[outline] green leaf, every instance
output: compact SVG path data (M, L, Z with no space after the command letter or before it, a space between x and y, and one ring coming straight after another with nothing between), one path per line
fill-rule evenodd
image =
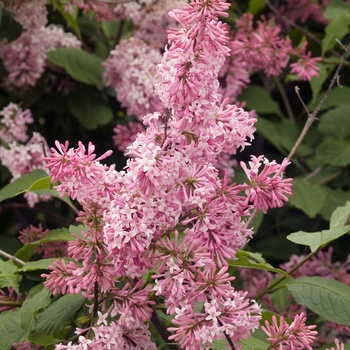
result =
M342 1L344 0L332 0L328 5L324 13L326 18L330 20L334 18L338 17L343 14L346 14L349 18L350 16L350 5Z
M333 213L336 209L336 208L341 206L345 204L350 197L350 193L348 191L344 191L340 189L332 189L328 187L323 187L324 193L325 191L326 199L324 205L320 213L323 217L324 219L328 221L330 220Z
M7 185L0 190L0 202L6 199L14 197L19 194L28 190L36 181L45 177L47 177L47 173L44 170L40 169L34 169L30 174L22 176L11 183Z
M21 260L27 262L33 254L35 249L39 246L44 243L56 241L69 241L73 240L73 238L70 233L68 229L64 228L59 228L61 229L57 229L53 230L47 235L43 238L39 240L32 242L28 243L23 247L16 252L15 256Z
M50 62L59 67L64 68L68 75L77 81L90 85L95 85L98 89L102 89L104 84L102 74L103 74L102 59L94 55L77 48L60 48L55 50L48 53L47 55Z
M14 311L5 311L0 313L0 350L10 350L12 347L12 342L16 342L19 343L23 335L23 332L20 325L19 320L19 308Z
M27 337L31 333L34 327L35 323L36 315L39 310L47 307L51 302L51 292L45 289L31 296L25 300L20 310L20 323L21 327Z
M349 97L350 95L350 87L345 86L343 87L335 86L330 92L327 99L326 100L321 107L321 111L328 109L331 107L337 107L341 105L349 105L350 103ZM310 103L308 107L312 111L314 110L321 100L324 97L325 93L321 93L316 100L316 101ZM323 115L320 121L321 124L323 120Z
M303 181L300 179L293 179L293 185L292 189L293 195L289 199L291 204L297 208L302 210L311 218L315 217L319 212L322 208L325 200L325 196L324 192L320 186L310 184L309 182Z
M261 117L259 117L258 121L255 125L259 133L270 142L283 154L287 155L292 148L296 141L300 133L299 129L289 120L286 118L280 121L274 121ZM302 155L309 154L310 152L309 147L302 145L298 150L297 154L301 156Z
M326 26L325 31L325 36L322 41L322 56L329 50L338 44L337 43L336 39L340 40L344 37L348 30L348 26L350 22L350 17L347 13L343 13L338 16L333 18L332 18L331 22Z
M49 258L47 259L43 259L36 261L31 261L24 264L20 269L20 271L25 271L23 272L30 271L43 270L47 270L49 266L53 264L53 262L57 260L57 258Z
M333 212L330 221L330 229L333 229L339 227L344 227L344 225L348 225L349 224L350 206L350 202L348 201L347 201L345 206L339 207Z
M345 325L350 325L350 315L349 311L350 299L350 287L340 282L320 277L303 277L295 280L294 283L287 284L288 287L297 303L306 306L314 312L321 316L323 319Z
M258 14L260 10L262 10L266 5L264 0L251 0L249 1L248 12L253 14L254 15Z
M71 13L66 11L62 2L58 0L50 0L50 1L54 7L54 8L58 10L64 18L69 26L71 27L78 38L80 39L82 38L79 27L76 20Z
M0 261L0 288L8 287L12 287L18 294L19 292L19 284L21 281L22 277L18 273L18 267L11 260L5 261L4 262L1 258Z
M258 330L254 332L255 333L246 339L238 341L242 346L241 350L250 350L254 349L259 350L268 349L271 344L257 337L257 334L259 330ZM223 347L220 349L224 349ZM265 338L266 340L266 335Z
M261 270L268 271L284 275L287 278L292 279L286 272L280 269L276 268L275 268L271 265L267 263L257 263L253 261L248 260L246 257L241 257L233 260L230 260L228 263L229 266L238 267L252 268Z
M271 294L271 298L273 302L275 308L280 312L284 312L291 304L291 300L289 296L289 293L287 288L280 288L275 292Z
M318 76L312 78L310 82L310 86L312 91L312 101L316 101L317 98L322 88L323 84L326 80L328 77L328 71L325 65L323 64L319 64L317 65L321 68Z
M350 141L327 139L326 138L319 146L316 151L317 157L323 161L321 162L335 166L346 166L350 164Z
M70 111L79 121L82 125L88 129L96 129L100 125L104 125L108 123L112 120L113 116L113 112L109 104L105 101L100 98L87 89L82 89L71 95L68 101L68 106Z
M243 250L241 250L236 253L236 258L240 258L244 257L253 261L264 264L266 263L266 261L261 253L245 251Z
M318 126L319 131L326 137L329 139L339 140L343 140L350 139L350 131L348 125L350 118L349 119L350 113L350 104L342 104L342 105L330 110L323 114ZM349 98L350 94L350 90L347 89L346 91L349 95L347 97L348 103L350 103L350 99Z
M64 339L58 339L50 335L49 335L42 333L33 333L28 336L27 339L28 340L33 343L36 344L43 346L53 345L56 344L64 342Z
M72 321L75 316L77 312L86 300L81 294L68 294L63 296L56 301L51 304L40 316L36 325L34 329L35 332L48 334L53 336L59 332L67 325Z
M262 87L254 85L249 85L249 87L245 89L239 97L239 101L246 101L246 109L255 109L258 114L269 114L273 113L278 115L283 116L278 105L276 101L274 101L266 90Z
M309 246L312 252L315 252L319 248L342 236L347 233L350 229L350 225L346 225L348 226L344 226L333 228L333 229L314 232L309 232L301 231L295 232L287 236L287 239L297 244L305 245Z
M11 13L5 9L3 8L2 7L1 19L1 23L0 27L2 35L5 37L8 42L11 42L19 38L22 32L22 26L16 21L14 19Z
M213 340L213 341L210 346L210 349L213 350L219 350L226 349L228 348L228 344L226 340L224 339L220 339L222 340Z

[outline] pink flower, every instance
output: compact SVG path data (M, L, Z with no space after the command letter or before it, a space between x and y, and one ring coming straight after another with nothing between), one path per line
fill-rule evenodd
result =
M287 195L291 195L292 179L288 178L284 179L284 173L285 169L290 162L286 157L281 164L278 164L274 161L270 162L263 156L256 157L251 155L252 160L249 162L250 168L249 170L243 161L240 163L247 176L250 181L250 185L245 184L241 187L246 190L247 197L246 201L253 203L254 208L261 209L265 214L269 208L281 207L283 205L283 201L288 201ZM259 168L263 165L263 170L259 173Z
M4 126L0 131L0 138L7 143L15 141L19 141L23 142L27 141L28 137L26 133L27 131L27 124L35 122L31 116L31 112L29 109L23 110L16 104L11 103L6 107L0 111L0 116L2 116L0 123Z
M300 50L295 51L299 57L298 61L290 65L291 69L291 73L295 73L299 75L300 80L309 81L314 77L319 75L320 67L315 64L323 59L320 57L315 57L311 58L312 53L310 51L306 53L307 42L304 42Z
M268 336L267 340L271 342L272 346L277 349L281 349L283 346L287 346L290 349L301 350L305 348L309 350L312 350L312 347L310 346L316 338L317 333L319 332L312 330L316 328L316 325L307 326L305 323L306 322L306 318L302 312L300 315L296 315L293 322L289 325L284 319L283 316L280 317L279 326L276 318L273 314L272 319L272 325L270 325L268 321L265 321L265 327L261 325L261 328Z
M344 350L344 344L339 342L339 341L336 337L335 342L336 347L335 348L333 347L329 349L328 348L325 350Z

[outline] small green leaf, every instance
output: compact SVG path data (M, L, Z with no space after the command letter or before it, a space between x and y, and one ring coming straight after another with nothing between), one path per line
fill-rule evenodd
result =
M322 41L322 56L329 50L338 44L337 43L336 39L340 40L344 37L347 32L350 21L350 17L347 13L343 13L338 16L333 18L332 18L331 22L326 26L325 31L325 36Z
M339 227L344 227L344 225L348 225L349 224L350 210L350 202L348 201L345 206L339 207L333 212L330 221L330 229L333 229Z
M263 257L261 253L245 251L243 250L241 250L236 253L236 258L239 258L244 257L252 261L253 261L264 264L266 263L266 261Z
M22 32L22 27L18 22L14 20L13 15L8 11L2 7L1 19L1 23L0 27L2 35L5 37L8 42L11 42L19 38Z
M113 116L113 111L108 103L97 96L88 89L81 89L70 96L68 103L69 110L79 121L82 125L88 129L96 129L100 125L104 125L108 123L112 120Z
M289 296L289 293L287 288L279 288L281 289L277 289L277 291L271 294L271 298L273 302L275 308L280 312L284 312L291 304L291 300Z
M248 12L253 14L254 15L258 14L260 10L261 10L266 7L265 1L263 0L251 0L249 1Z
M320 186L310 184L309 182L303 181L300 179L293 179L293 185L292 189L293 195L289 199L291 204L297 208L302 210L311 218L315 217L315 216L322 208L325 200L325 196L324 192Z
M257 263L253 261L248 260L246 257L242 257L232 260L231 259L228 263L229 266L237 267L241 267L258 269L272 272L284 275L287 278L292 279L286 272L280 269L276 268L275 268L271 265L267 263Z
M31 296L25 300L20 310L20 324L26 336L28 336L34 328L36 316L38 310L45 308L51 303L51 292L45 289L41 289L43 290Z
M310 86L312 91L312 101L316 101L317 98L322 88L323 84L326 80L328 77L328 71L325 65L323 64L318 64L318 67L320 67L320 70L318 76L313 77L310 82Z
M348 226L344 226L333 228L333 229L314 232L307 232L301 231L295 232L287 236L287 239L297 244L305 245L310 247L311 251L314 252L319 248L342 236L347 233L350 229L350 225L346 225Z
M294 283L287 284L288 287L297 303L306 306L314 312L321 316L323 319L344 325L350 325L350 315L349 311L350 299L350 287L340 282L320 277L303 277L295 280Z
M347 100L348 104L342 104L337 107L330 110L323 114L318 125L318 129L323 135L329 139L340 140L345 140L350 139L350 131L348 127L348 124L350 120L350 102L349 98L350 94L350 90L347 88Z
M53 336L60 331L73 320L77 312L86 300L81 294L68 294L63 296L53 303L39 316L38 321L34 329L35 332L48 334Z
M251 336L246 339L240 340L239 342L242 346L241 350L253 350L251 349L259 350L263 350L268 349L271 344L261 339L266 339L267 336L262 331L258 329ZM220 348L223 349L225 348Z
M335 86L329 93L328 97L321 107L321 111L328 109L331 107L337 107L341 105L349 105L350 103L349 97L350 95L350 87L345 86L341 87ZM308 106L311 111L313 111L319 103L323 97L324 97L325 93L321 93L314 102L312 101ZM321 124L323 121L323 115L320 121Z
M345 3L343 0L332 0L326 8L325 12L324 13L326 18L330 20L334 18L338 17L343 14L345 14L350 17L350 5Z
M34 169L30 174L22 176L11 183L7 185L0 190L0 202L6 199L14 197L19 194L26 191L36 182L40 179L47 177L47 173L44 170L40 169Z
M346 166L350 164L350 141L327 139L326 138L319 146L316 151L317 157L327 164L335 166L342 166L340 167Z
M324 193L325 191L326 199L324 205L320 213L323 217L325 220L330 221L333 213L337 208L344 205L350 197L350 192L348 191L344 191L341 189L332 189L328 187L323 187Z
M50 266L58 259L56 258L50 258L46 259L42 259L37 261L31 261L24 264L20 269L20 271L25 271L23 272L30 271L43 270L47 270L49 266Z
M22 277L18 273L18 267L11 260L5 261L4 262L1 258L0 261L0 288L8 287L12 287L18 294L19 292L19 284L21 281Z
M49 335L42 333L31 333L27 338L30 342L43 346L53 345L56 344L64 342L64 340L58 339L50 335Z
M10 350L12 347L12 342L16 342L19 343L23 335L23 332L20 325L19 320L19 308L14 311L5 311L0 313L0 350Z
M68 75L77 81L90 85L95 85L98 89L102 89L104 84L102 74L103 74L102 59L94 55L80 49L74 48L60 48L53 51L50 51L47 55L50 62L59 67L64 68Z
M285 118L279 121L268 120L267 118L259 117L258 121L255 125L259 133L278 149L282 154L287 155L294 145L300 134L300 130L290 120ZM311 153L309 147L305 145L301 145L301 146L296 153L300 156Z
M28 243L23 247L16 252L15 256L21 260L27 262L33 254L35 249L39 246L44 243L56 241L69 241L73 240L73 238L70 233L68 229L64 228L59 228L61 229L57 229L53 230L47 235L43 238L39 240L32 242Z
M278 105L276 101L274 101L266 90L262 87L255 85L249 85L249 87L245 89L239 97L239 101L246 101L246 109L255 109L258 114L269 114L273 113L278 115L283 116Z

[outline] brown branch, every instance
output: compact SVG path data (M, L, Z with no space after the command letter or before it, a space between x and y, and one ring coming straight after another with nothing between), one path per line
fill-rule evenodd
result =
M315 108L314 112L310 113L307 108L304 102L300 96L298 87L296 87L296 92L299 98L307 113L308 117L303 129L300 134L299 137L293 147L288 156L288 160L292 159L305 137L311 126L316 119L317 121L317 116L322 106L328 97L330 92L332 88L339 78L339 73L350 50L350 44L345 49L345 51L343 55L340 63L337 68L337 69L325 94L318 105Z
M25 264L25 262L8 253L4 252L6 251L0 250L0 255L4 256L6 258L11 260L15 263L21 266L24 266Z

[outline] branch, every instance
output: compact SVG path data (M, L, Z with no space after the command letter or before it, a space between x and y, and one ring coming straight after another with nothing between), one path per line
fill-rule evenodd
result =
M19 259L14 256L9 254L2 250L0 250L0 255L1 255L7 258L8 259L12 260L13 262L21 266L24 266L25 264L25 262Z
M345 51L343 55L340 63L338 67L325 94L320 102L315 109L313 113L309 112L304 102L300 96L298 87L296 87L296 92L299 98L307 113L308 117L303 129L291 151L288 156L288 159L291 160L294 155L304 139L311 126L316 119L317 121L317 116L322 106L328 97L331 90L335 83L338 82L339 77L339 73L350 50L350 43L345 49Z
M176 344L171 344L167 343L168 339L171 334L167 329L164 323L159 316L155 308L153 308L153 312L151 317L151 321L153 325L157 330L158 331L169 350L180 350L180 347Z

